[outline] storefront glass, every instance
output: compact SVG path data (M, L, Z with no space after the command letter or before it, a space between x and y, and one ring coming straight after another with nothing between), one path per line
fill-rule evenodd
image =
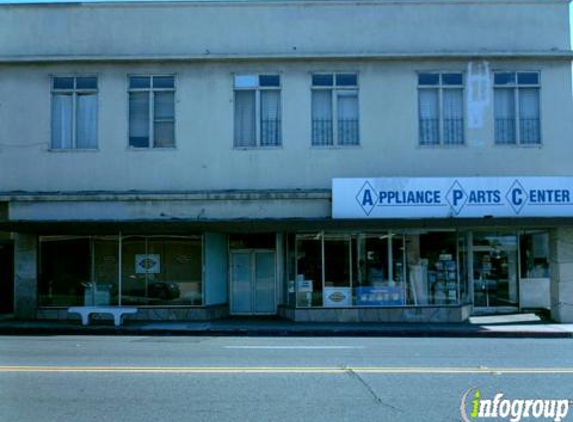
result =
M295 283L297 298L296 305L300 307L404 306L454 305L468 302L467 276L461 273L467 271L466 235L453 231L407 231L395 232L337 234L330 233L296 234L296 266Z
M139 305L202 305L202 251L200 238L178 237L125 237L122 242L122 304Z
M90 238L84 238L60 236L40 239L39 269L38 293L40 306L59 306L82 305L92 280L91 275L91 253Z
M518 245L516 233L498 233L474 232L473 239L474 306L479 307L499 307L504 306L517 307L519 302L518 291Z
M121 301L119 295L120 254L119 249L120 240L118 236L102 237L60 237L52 236L40 238L39 306L106 305L202 305L202 244L201 237L176 236L160 237L129 236L121 238L121 272L122 276Z

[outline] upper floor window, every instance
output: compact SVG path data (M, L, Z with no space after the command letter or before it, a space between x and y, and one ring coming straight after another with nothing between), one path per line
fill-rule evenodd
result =
M419 145L459 145L464 144L463 80L463 73L418 73L419 122Z
M171 148L175 146L174 131L174 97L175 91L174 76L130 76L129 81L129 146L133 148Z
M269 147L280 146L282 142L281 135L281 120L280 75L272 74L263 74L259 75L247 74L234 76L234 102L235 106L234 115L234 147Z
M312 75L312 146L351 145L359 145L359 131L358 88L357 73L321 73Z
M97 149L97 96L98 90L96 77L53 77L51 90L52 96L51 139L51 149L61 150L70 149Z
M494 98L495 120L495 144L517 144L528 145L541 143L539 94L540 86L538 72L495 72L494 77Z

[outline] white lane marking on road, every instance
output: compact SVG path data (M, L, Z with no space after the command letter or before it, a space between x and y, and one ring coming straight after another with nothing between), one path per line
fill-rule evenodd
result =
M243 367L239 366L231 367L154 367L90 366L0 366L0 373L38 372L50 372L63 373L67 372L96 373L117 373L121 372L128 373L201 373L205 374L214 373L220 374L233 373L325 373L342 374L350 372L370 374L417 374L421 375L454 374L494 374L498 375L503 374L509 375L516 374L541 375L556 374L573 374L573 368L484 368L460 367L454 368L442 367L321 367L264 367Z
M334 349L364 349L364 346L266 346L262 345L260 346L254 345L250 346L249 344L244 346L223 346L224 348L229 349L266 349L264 350L272 349L270 350L276 349L281 350L286 349L290 349L299 350L297 349L306 350L311 350Z

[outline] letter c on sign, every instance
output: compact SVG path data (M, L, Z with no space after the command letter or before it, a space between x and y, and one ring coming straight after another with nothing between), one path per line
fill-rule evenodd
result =
M514 188L512 192L512 201L514 205L518 206L522 204L523 202L523 193L522 189L518 188Z

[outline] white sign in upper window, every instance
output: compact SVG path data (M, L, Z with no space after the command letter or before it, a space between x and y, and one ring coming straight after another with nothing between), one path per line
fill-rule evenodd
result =
M464 102L463 73L418 73L419 120L419 145L464 145L464 117L463 106Z
M97 101L98 86L96 77L92 76L84 77L53 77L51 90L52 96L51 135L51 149L57 150L86 149L97 149L97 141L98 107Z
M234 80L234 147L273 147L280 146L282 142L281 97L280 75L274 74L248 74L244 75L235 75Z

